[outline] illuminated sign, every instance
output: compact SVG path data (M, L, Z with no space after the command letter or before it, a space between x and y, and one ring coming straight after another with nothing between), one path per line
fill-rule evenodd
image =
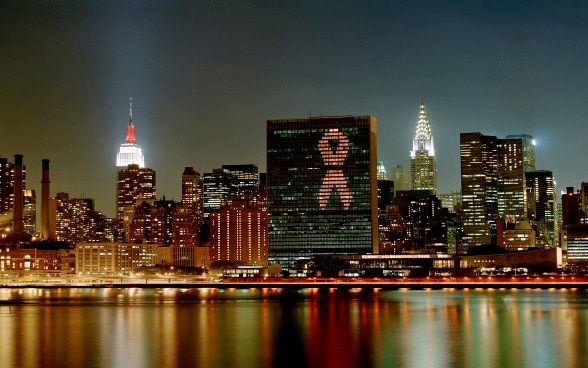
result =
M323 162L328 168L321 185L318 195L319 206L321 210L325 210L328 200L331 194L334 187L338 193L345 210L349 208L352 199L352 195L348 188L346 179L343 174L342 167L346 159L350 146L349 141L345 135L336 128L327 129L318 143L318 148L322 156Z

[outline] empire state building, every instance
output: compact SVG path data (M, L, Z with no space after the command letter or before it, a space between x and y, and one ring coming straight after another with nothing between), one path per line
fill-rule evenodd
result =
M437 173L434 143L423 100L422 100L420 108L419 116L415 135L413 139L413 148L411 152L411 188L414 190L428 190L432 193L436 193L437 189Z
M133 121L132 98L130 99L129 114L129 120L127 128L126 140L121 144L119 152L117 154L116 165L118 169L127 168L131 164L135 164L139 166L139 168L144 168L144 158L141 147L136 141Z

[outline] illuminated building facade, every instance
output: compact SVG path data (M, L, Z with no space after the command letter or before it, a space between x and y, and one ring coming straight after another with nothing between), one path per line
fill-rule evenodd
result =
M122 228L121 231L122 238L126 241L130 241L132 232L130 226L133 219L135 207L145 201L151 201L155 200L156 194L156 176L154 170L147 168L141 168L136 164L131 164L125 169L119 170L117 174L117 218L121 223Z
M437 172L434 142L429 123L427 117L424 102L422 102L420 108L419 116L415 135L413 139L413 148L411 152L411 190L429 190L433 195L437 190Z
M278 263L287 268L293 267L298 260L305 260L317 255L378 253L376 150L376 119L371 116L335 116L294 119L267 120L268 259L270 264Z
M506 219L509 222L515 223L520 220L526 218L525 191L525 180L523 160L523 144L522 139L497 139L498 159L498 209L499 217Z
M211 213L210 220L210 262L221 261L242 262L261 265L266 265L268 260L267 247L267 211L247 199L231 198L224 203L219 212Z
M465 250L472 245L495 243L496 227L496 219L503 218L508 222L515 223L520 220L526 218L527 208L525 201L525 194L526 186L524 172L522 139L517 138L501 139L494 136L486 136L479 133L460 133L460 142L462 212Z
M147 168L140 168L139 165L132 164L118 172L117 189L117 218L121 219L125 208L133 208L143 200L151 200L155 199L156 193L156 175L154 170Z
M183 247L192 246L196 246L198 242L199 230L198 221L198 217L193 213L184 207L182 206L177 206L173 212L172 223L172 244Z
M532 247L536 247L536 238L535 231L532 227L528 220L521 220L516 224L514 229L508 229L504 230L502 236L503 244L497 244L503 246L506 250L513 251L518 251L527 250Z
M12 210L13 204L13 197L14 175L14 167L13 163L9 162L7 158L0 157L0 213L4 213Z
M383 161L378 161L377 166L377 180L387 180L387 174Z
M527 215L537 226L540 236L547 239L548 245L552 245L557 242L557 236L556 231L558 228L556 225L556 192L555 183L552 171L542 170L537 171L530 171L525 173L527 202Z
M136 141L133 118L132 103L132 98L130 99L129 114L129 119L125 141L121 144L120 149L117 155L116 164L117 168L125 168L131 164L135 164L142 168L144 167L144 158L141 147Z
M221 203L229 196L237 194L239 184L237 178L228 170L220 168L222 169L214 169L212 173L205 173L203 181L204 193L204 201L203 206L205 219L208 219L210 213L220 211Z
M51 198L49 205L51 215L49 219L49 237L57 241L62 241L74 244L87 240L90 233L90 216L95 207L92 199L84 198L70 198L68 193L60 192L56 196Z
M562 249L567 249L567 259L568 263L583 263L588 262L588 224L571 224L563 226L562 231Z
M498 150L496 137L490 136L485 136L480 133L460 133L460 142L461 180L462 203L463 239L464 251L467 251L467 247L482 244L488 244L492 242L492 234L495 229L495 222L498 217Z
M255 193L259 191L260 178L257 165L251 164L243 164L241 165L222 165L222 169L226 170L236 178L237 182L237 188L236 190L238 195L249 193Z
M532 136L527 134L518 134L516 135L507 135L505 139L519 139L522 141L523 159L523 168L524 172L532 171L536 171L535 158L535 147L536 143Z
M199 223L202 223L204 218L203 209L203 178L199 172L195 171L193 167L185 167L182 177L182 205L188 212L196 215Z
M46 275L62 275L75 273L75 254L66 246L64 248L62 244L50 247L50 249L39 249L31 244L23 245L17 249L4 248L0 249L0 271L26 271L37 272L42 271Z
M36 234L36 214L37 210L36 203L36 191L29 189L25 189L23 195L24 193L24 210L23 214L24 228L25 233L32 235Z
M131 275L141 267L146 266L155 266L158 262L158 246L154 244L122 243L102 242L93 242L89 243L83 242L77 244L75 248L76 268L76 274L81 275L100 275L104 276L127 275Z
M171 221L174 204L164 200L151 203L146 201L135 207L133 218L131 222L131 241L156 244L171 244Z

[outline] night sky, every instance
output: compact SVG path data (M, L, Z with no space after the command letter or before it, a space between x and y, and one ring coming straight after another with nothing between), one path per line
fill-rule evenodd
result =
M22 153L27 170L27 187L40 191L41 159L51 159L51 195L66 191L73 197L94 197L97 209L114 217L116 168L115 157L126 133L129 97L133 97L136 137L144 152L146 165L157 172L157 197L181 200L181 176L184 166L193 166L202 173L225 164L255 163L265 172L265 121L269 118L306 117L310 115L374 115L378 121L378 157L388 169L399 164L407 167L418 115L422 88L436 147L439 193L459 189L459 132L478 131L488 135L531 134L537 140L537 168L553 170L559 190L587 181L588 131L586 119L588 81L588 4L584 1L278 1L0 1L0 155L12 161L15 153Z

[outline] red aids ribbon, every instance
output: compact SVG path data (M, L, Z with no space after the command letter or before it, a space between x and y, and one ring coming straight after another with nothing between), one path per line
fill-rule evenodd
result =
M339 168L328 169L323 180L318 196L319 206L321 210L325 209L333 187L336 189L346 211L351 203L352 196L347 186L347 182L345 178L341 167L344 163L349 150L350 144L346 136L336 128L327 130L317 144L323 159L325 166L330 167L338 166ZM336 140L337 144L334 149L329 142Z

